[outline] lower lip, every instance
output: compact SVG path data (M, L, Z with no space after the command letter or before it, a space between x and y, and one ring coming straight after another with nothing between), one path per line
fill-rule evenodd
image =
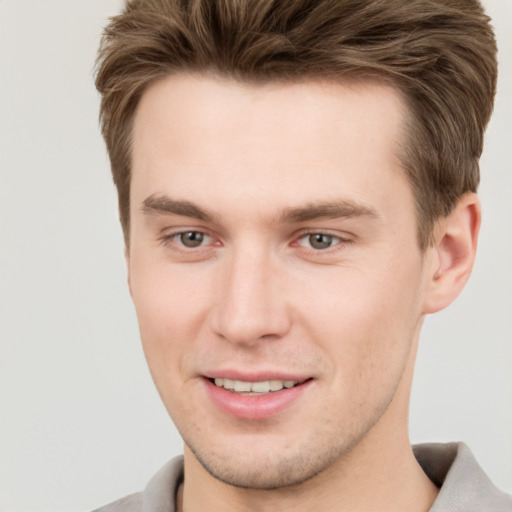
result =
M276 391L261 395L249 395L239 394L225 389L216 385L208 379L204 379L207 391L213 403L224 413L241 419L256 420L264 419L276 415L294 403L312 384L312 380L308 380L301 384L290 388L284 388L280 391Z

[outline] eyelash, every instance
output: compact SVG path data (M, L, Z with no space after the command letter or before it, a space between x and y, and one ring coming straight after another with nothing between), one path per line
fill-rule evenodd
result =
M348 238L344 238L344 237L327 232L321 231L308 231L300 234L291 245L297 245L302 247L310 251L317 253L330 253L332 250L336 250L337 246L349 244L353 241ZM337 241L328 247L322 249L310 247L306 247L300 244L300 241L308 238L312 236L324 236Z
M338 246L343 245L351 244L354 240L323 231L312 231L301 232L290 245L293 247L301 247L307 251L317 254L327 254L335 251ZM172 243L177 250L188 252L203 249L208 246L203 243L194 247L187 247L180 238L184 235L190 234L201 235L208 239L215 241L214 237L208 234L206 231L190 229L171 233L165 235L160 238L162 245L166 246ZM312 236L321 236L330 238L333 244L323 248L316 248L309 246L302 245L301 241L306 239ZM221 245L217 241L214 245Z
M198 234L210 239L214 241L214 238L204 231L191 229L187 230L180 231L165 235L160 238L160 241L164 246L173 243L177 245L181 250L190 251L196 249L202 248L205 246L202 244L195 247L187 247L182 241L178 241L181 236L189 234Z

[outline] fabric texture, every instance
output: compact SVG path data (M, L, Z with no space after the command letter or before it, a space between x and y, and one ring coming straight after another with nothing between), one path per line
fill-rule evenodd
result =
M414 454L424 471L434 484L440 487L440 492L429 512L512 512L512 497L504 493L494 486L477 462L465 443L430 443L413 446ZM175 512L176 493L183 478L183 457L179 456L171 460L154 475L143 492L130 495L94 511L95 512Z

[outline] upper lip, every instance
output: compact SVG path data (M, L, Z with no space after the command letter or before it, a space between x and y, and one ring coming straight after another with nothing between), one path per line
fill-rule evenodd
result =
M208 371L202 375L207 379L224 378L246 382L260 382L273 380L294 381L301 382L311 378L311 375L307 375L300 373L277 371L270 370L262 371L241 371L237 369L225 369L221 370L216 370Z

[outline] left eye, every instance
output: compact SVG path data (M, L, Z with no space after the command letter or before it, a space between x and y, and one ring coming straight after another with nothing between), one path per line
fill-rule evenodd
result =
M298 241L299 245L317 250L322 250L327 249L341 242L341 238L336 236L322 233L313 233L302 236Z
M177 233L172 237L179 242L182 246L189 248L195 248L203 245L212 238L202 232L196 231L185 231L187 232Z

